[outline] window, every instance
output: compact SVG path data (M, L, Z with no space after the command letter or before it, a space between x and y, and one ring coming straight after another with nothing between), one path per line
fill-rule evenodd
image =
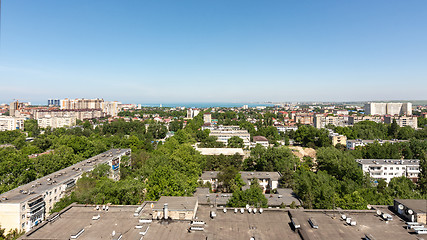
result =
M25 205L23 205L22 208L22 210L25 210Z
M26 227L25 226L25 223L22 223L22 228Z
M22 219L25 219L25 214L22 214Z

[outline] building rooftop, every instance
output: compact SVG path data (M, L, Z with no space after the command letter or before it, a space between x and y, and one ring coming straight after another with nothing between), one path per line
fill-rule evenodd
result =
M210 205L225 206L232 195L232 193L210 193L208 188L197 188L194 194L198 199L198 203L201 204ZM281 205L282 203L288 206L293 202L298 206L302 205L300 201L295 194L292 189L277 188L277 194L264 194L268 201L268 206L276 207Z
M373 164L378 165L410 165L417 166L420 164L420 160L416 159L356 159L356 162L363 165L369 165Z
M59 186L76 177L80 175L84 172L87 172L91 170L97 165L101 163L105 163L120 155L130 151L130 149L113 149L90 158L58 171L50 174L26 184L11 190L0 195L0 204L16 203L20 203L31 199L37 197L42 194L56 186Z
M427 200L425 199L395 199L395 201L406 206L407 208L412 209L415 213L419 214L420 213L427 213Z
M235 155L236 153L240 155L245 155L243 149L241 148L196 148L196 150L200 152L203 155L222 155L220 154L227 155Z
M263 136L254 136L253 139L254 142L263 141L268 141L268 139Z
M78 239L119 239L119 234L122 233L122 239L142 239L146 240L173 239L197 240L201 239L246 240L251 238L272 240L279 239L301 240L314 239L352 239L357 240L364 239L366 234L370 234L378 240L416 240L420 237L405 228L406 223L385 206L375 206L375 210L317 210L297 209L293 210L275 209L263 209L261 214L258 208L256 213L243 208L228 208L217 208L206 205L199 205L196 216L198 223L199 231L188 231L191 226L191 221L173 220L168 221L162 220L149 220L139 212L152 211L148 203L143 205L131 206L110 206L108 211L96 210L95 206L71 205L68 209L64 209L58 216L53 216L33 230L25 234L19 239L69 239L73 235L84 229ZM375 213L377 209L394 217L392 221L385 221ZM313 218L317 223L319 229L313 229L307 221ZM299 222L300 228L295 230L292 226L291 217ZM343 215L355 221L355 225L351 226L344 221ZM214 218L210 218L212 210L217 214ZM179 201L176 197L168 199ZM98 221L92 218L99 216ZM112 236L113 231L117 234Z
M154 205L152 209L155 210L163 210L165 203L166 205L167 202L169 211L173 211L177 210L184 211L188 210L190 211L194 210L196 205L197 205L197 197L185 197L165 196L161 196L161 197Z
M108 211L102 210L102 205L97 211L95 205L71 205L68 209L64 209L55 219L56 215L52 215L48 220L38 226L38 227L22 236L20 239L50 239L67 240L71 238L71 236L76 234L84 228L84 232L76 239L82 240L97 239L111 239L118 238L121 234L123 239L140 239L141 235L139 233L142 229L137 229L136 226L139 225L143 227L144 224L139 223L139 216L133 216L138 206L109 206ZM95 220L93 218L99 215L99 219ZM115 232L115 236L112 235L113 231Z

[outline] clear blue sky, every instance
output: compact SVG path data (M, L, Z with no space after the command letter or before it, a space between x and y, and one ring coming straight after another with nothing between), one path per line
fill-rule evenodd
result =
M211 102L286 101L347 101L360 100L427 99L427 0L395 1L376 1L368 0L346 1L314 0L310 1L284 0L273 1L203 0L186 1L136 0L111 1L107 0L2 0L0 56L0 102L9 102L15 98L36 103L46 103L48 98L93 98L97 97L131 103Z

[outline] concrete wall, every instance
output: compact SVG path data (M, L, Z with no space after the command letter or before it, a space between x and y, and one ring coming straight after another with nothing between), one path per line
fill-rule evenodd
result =
M2 229L3 227L6 231L6 233L13 229L21 229L20 220L21 215L20 212L20 205L19 203L13 204L8 204L4 203L4 204L0 203L0 213L1 211L0 218L0 224Z

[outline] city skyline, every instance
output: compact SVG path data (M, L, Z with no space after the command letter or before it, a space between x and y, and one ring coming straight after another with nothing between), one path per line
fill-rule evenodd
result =
M47 0L43 1L2 1L0 52L0 81L2 88L1 103L9 103L15 99L42 104L49 98L102 98L127 103L232 102L240 103L273 101L280 102L333 101L337 102L356 101L424 100L427 87L427 46L423 43L427 42L427 17L423 11L427 5L424 1L397 2L379 1L374 2L364 1L352 2L330 1L300 3L285 1L272 1L267 4L254 1L216 2L187 1L178 3L173 1L147 2L79 1L67 2Z

